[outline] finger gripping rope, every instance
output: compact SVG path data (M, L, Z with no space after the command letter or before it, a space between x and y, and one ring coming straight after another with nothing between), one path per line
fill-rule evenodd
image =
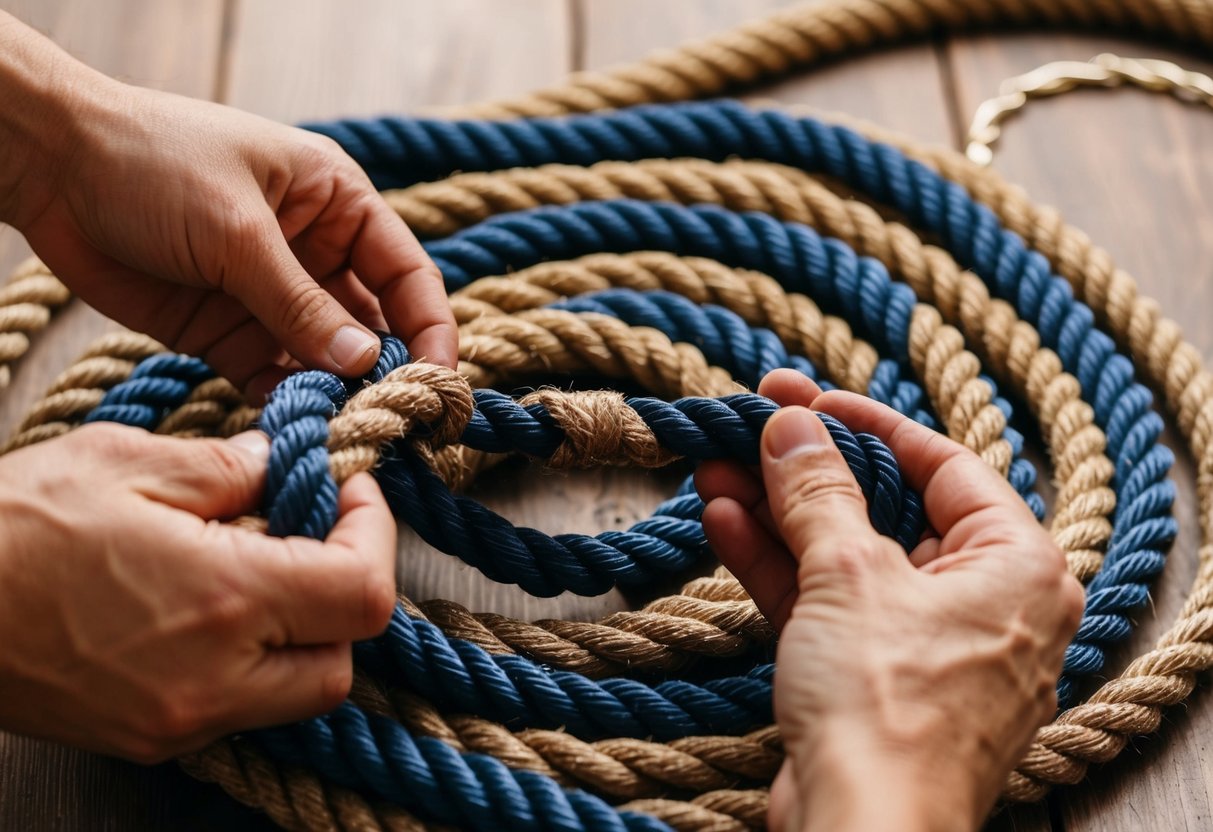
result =
M684 569L701 555L704 540L696 522L646 521L626 533L548 536L531 529L517 529L474 501L453 495L401 442L398 436L396 458L386 460L379 474L394 510L431 545L467 560L495 580L517 583L533 595L552 595L565 590L598 595L616 584L644 584L660 574ZM674 457L655 454L657 447L690 459L735 458L748 464L758 463L758 437L775 404L747 393L718 399L684 399L672 402L599 393L536 395L566 405L556 417L540 399L525 405L493 391L476 391L475 404L461 438L467 447L499 453L511 451L554 457L564 452L564 465L663 463ZM345 387L331 377L312 372L275 391L261 424L271 436L271 472L266 491L271 533L279 533L275 517L300 517L301 506L319 505L314 517L336 517L336 491L326 458L327 424L319 417L332 411L345 396ZM822 418L868 499L876 530L896 538L906 549L916 543L926 526L919 498L906 493L890 451L872 437L856 436L827 415ZM574 419L597 414L624 421L639 435L630 441L569 444L568 435L574 429L597 440L612 435L609 424L576 424ZM606 397L613 406L603 409L578 405Z
M461 328L460 373L409 361L401 342L385 337L379 363L364 380L301 372L282 384L259 416L197 360L157 353L145 340L112 338L65 375L21 426L12 448L51 437L83 421L114 420L165 432L230 434L255 420L272 438L264 514L270 533L324 536L335 521L338 484L371 469L396 513L433 545L537 596L645 585L698 564L706 555L699 500L689 483L629 530L553 537L512 524L454 491L504 454L524 454L550 467L669 464L679 458L757 460L758 438L774 404L745 391L776 366L869 395L966 444L1009 480L1040 518L1045 515L1010 402L1027 401L1052 452L1059 489L1050 531L1088 587L1086 609L1057 690L1063 705L1079 701L1110 646L1124 639L1175 534L1170 452L1158 442L1163 425L1129 358L1165 398L1198 463L1202 518L1211 512L1213 386L1198 353L1091 241L995 178L942 151L902 150L834 124L725 102L628 107L709 93L895 35L1000 20L1095 20L1213 41L1213 14L1205 0L1024 6L1016 1L941 4L912 0L827 0L612 73L582 73L566 86L479 110L479 115L535 117L498 122L384 119L312 125L340 142L381 187L410 186L389 198L442 269ZM326 717L224 741L185 762L188 768L297 829L423 829L431 822L477 829L753 829L765 823L765 790L782 754L771 727L772 631L734 579L721 573L688 581L680 593L596 622L520 622L443 603L401 600L384 635L355 647L359 677L350 701ZM1194 673L1213 664L1209 547L1182 617L1153 650L1044 730L1005 786L1010 799L1038 799L1049 784L1081 781L1090 762L1108 760L1192 691ZM880 442L825 420L882 533L912 547L925 527L921 504ZM0 297L1 362L14 360L65 294L39 263ZM584 372L638 386L647 396L526 386ZM914 230L819 185L819 174L900 215ZM617 107L617 111L562 119L548 115Z

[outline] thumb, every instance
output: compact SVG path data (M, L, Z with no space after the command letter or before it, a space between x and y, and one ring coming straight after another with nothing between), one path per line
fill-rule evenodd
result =
M287 352L307 367L326 370L347 377L359 376L370 370L378 356L379 339L359 322L301 266L285 240L275 217L267 208L240 244L240 250L245 253L224 285L225 289L240 300Z
M191 513L205 520L233 518L256 510L260 504L264 488L270 445L268 438L260 431L248 431L225 440L211 439L179 439L164 437L152 438L160 447L150 449L146 455L149 471L155 478L141 490L150 499Z
M798 560L828 558L840 552L853 550L858 540L879 539L868 518L865 499L847 464L820 419L807 408L794 406L780 409L769 420L762 434L761 466L772 517L789 549Z

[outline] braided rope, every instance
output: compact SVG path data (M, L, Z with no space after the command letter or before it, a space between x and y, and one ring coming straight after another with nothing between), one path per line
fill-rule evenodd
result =
M1165 392L1168 407L1177 413L1181 429L1192 441L1198 462L1203 526L1211 523L1209 482L1213 464L1205 455L1213 410L1210 382L1193 347L1183 342L1175 323L1162 319L1155 303L1137 297L1134 284L1080 233L1066 228L1054 214L1031 206L1025 197L985 172L972 170L946 154L932 153L929 159L950 178L964 183L979 199L993 205L1009 227L1050 258L1061 273L1137 360L1149 378ZM1091 702L1064 713L1057 724L1042 730L1037 743L1008 786L1011 797L1034 797L1043 791L1043 782L1072 782L1083 774L1086 762L1109 758L1121 749L1128 732L1156 729L1160 706L1179 701L1191 691L1193 672L1213 662L1208 646L1213 552L1202 548L1202 572L1180 620L1153 652L1131 664L1121 679L1099 690ZM1162 2L1163 12L1158 18L1142 12L1155 6L1136 2L1127 10L1072 1L1055 5L1057 17L1072 17L1087 12L1110 18L1105 22L1177 30L1208 40L1209 8L1197 2ZM1137 458L1114 477L1119 488L1156 503L1167 495L1150 490L1151 471L1165 475L1166 463L1157 456L1131 454ZM977 354L991 359L989 341L1010 361L1025 369L1024 352L1007 353L1008 341L990 329L979 339L963 321L957 323ZM893 8L926 11L922 19L955 23L940 11L944 4L888 0L859 3L874 16ZM1109 445L1120 445L1133 432L1133 414L1105 409L1099 421L1107 427ZM798 40L812 47L794 61L815 60L813 39L823 28L811 29L807 40L802 28L787 27L795 31L775 47ZM856 19L838 48L873 37ZM1116 517L1153 513L1158 507L1134 508L1138 500L1123 500ZM202 432L217 424L213 409L194 426L186 418L175 425ZM1135 447L1147 447L1152 427L1139 421ZM667 812L667 821L676 814L655 804L631 805L632 811ZM1017 4L1006 1L990 5L990 15L1008 14ZM118 372L99 382L102 392L127 377ZM714 70L726 82L747 80L743 59L741 73L733 76ZM562 99L547 98L545 106L561 111L570 106ZM690 81L692 92L710 89L711 79ZM841 18L828 18L842 3L823 4L830 27ZM903 26L892 25L879 30L879 37L893 37ZM622 103L641 86L628 90L626 82L617 88ZM984 256L978 249L962 249L965 261ZM931 227L931 219L906 210L912 220ZM952 228L934 228L952 246ZM824 8L793 12L809 19ZM80 411L60 404L68 420ZM188 402L196 407L206 401L205 395ZM778 61L761 72L781 71ZM569 100L586 101L584 89ZM1094 386L1077 371L1085 389ZM914 286L923 301L932 297ZM1100 367L1110 366L1106 358L1095 361ZM1107 355L1097 343L1094 355ZM740 799L728 796L718 799L724 803ZM1145 407L1138 395L1137 413ZM877 199L889 196L876 189ZM651 89L663 89L660 80Z

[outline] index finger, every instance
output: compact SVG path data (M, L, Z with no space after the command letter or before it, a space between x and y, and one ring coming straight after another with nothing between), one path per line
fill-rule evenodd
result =
M383 313L393 333L402 337L414 357L453 368L457 361L457 327L451 311L441 273L408 227L376 193L368 202L367 213L351 249L351 265L356 275L379 299Z
M904 479L923 496L924 506L931 526L943 535L963 519L979 514L993 515L1003 526L1010 520L1017 525L1022 522L1034 527L1038 525L1026 503L1004 478L967 448L874 400L846 391L829 391L814 400L813 409L835 416L852 430L873 434L888 446L898 461Z

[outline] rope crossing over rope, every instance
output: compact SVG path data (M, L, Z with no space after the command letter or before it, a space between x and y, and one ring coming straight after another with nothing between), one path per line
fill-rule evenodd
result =
M360 381L307 371L285 380L260 414L196 359L168 354L142 336L110 335L64 375L17 429L9 448L45 440L86 421L111 420L178 435L229 435L255 423L273 437L263 524L271 534L324 535L335 520L337 486L356 471L373 470L396 513L433 545L533 594L594 593L680 571L706 556L698 498L688 485L629 530L554 537L514 526L456 491L505 453L523 453L554 467L666 464L678 457L756 459L757 437L775 405L745 391L773 367L793 367L823 382L870 395L961 441L1007 477L1040 518L1045 511L1008 402L1025 400L1039 425L1060 486L1049 528L1088 591L1083 623L1066 654L1058 720L1043 729L1005 787L1008 800L1032 800L1116 755L1133 735L1157 730L1163 709L1190 695L1196 673L1213 665L1213 380L1178 330L1087 238L998 178L948 150L919 148L895 137L734 103L648 105L711 94L852 49L933 29L1002 22L1098 22L1213 43L1213 6L1204 0L1026 3L1019 0L827 0L608 73L576 75L567 86L472 110L500 122L400 118L310 125L336 139L372 176L442 269L461 331L459 372L410 361L402 344L388 337L376 370ZM351 699L331 715L222 741L182 763L290 829L750 829L764 825L768 785L783 756L770 716L772 631L736 581L721 571L641 608L592 622L522 621L471 612L449 601L400 602L385 635L355 648L359 675ZM1161 394L1197 461L1202 545L1200 572L1184 610L1156 647L1082 701L1110 646L1124 639L1176 532L1168 451L1147 384ZM877 439L827 423L865 494L876 529L910 547L924 528L921 504ZM0 292L0 362L15 361L67 292L36 263ZM628 381L649 395L543 389L517 399L501 392L544 376L585 373ZM843 182L857 199L840 197L817 177ZM904 218L890 222L864 199Z

